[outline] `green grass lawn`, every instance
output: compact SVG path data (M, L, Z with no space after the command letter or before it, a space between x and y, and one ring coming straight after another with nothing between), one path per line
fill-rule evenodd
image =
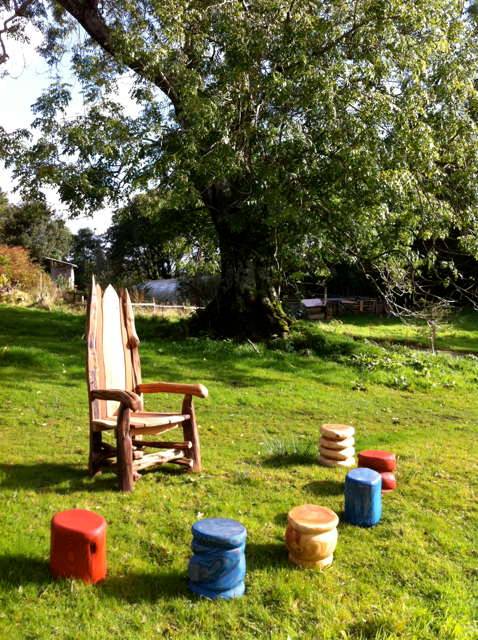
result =
M356 323L332 327L300 323L289 339L257 347L180 336L155 318L139 320L144 380L202 382L209 387L210 399L196 402L202 442L204 473L187 475L175 467L144 474L131 495L117 492L115 476L107 473L92 480L86 476L88 425L82 316L0 306L0 372L2 416L0 431L0 499L1 503L0 574L0 639L182 638L211 640L228 638L393 639L477 639L478 525L477 480L478 357L431 356L402 346L384 347L363 339L392 335L387 321L369 328ZM374 529L361 529L341 522L334 564L323 573L289 566L283 540L288 509L308 501L330 507L342 517L344 471L319 467L315 457L320 423L329 421L346 422L357 426L357 448L388 448L399 455L399 490L385 497L382 522ZM186 575L192 524L198 517L231 516L248 527L246 597L228 602L200 600L188 593ZM48 565L50 518L56 511L77 507L98 511L108 520L108 579L97 587L50 579ZM440 346L478 351L477 325L470 320ZM178 410L180 397L166 396L150 400L149 408Z
M361 316L344 317L333 321L316 323L320 331L359 338L365 338L383 342L390 342L421 346L426 348L430 347L429 333L425 323L420 324L404 322L396 318L387 318L376 316L363 315ZM463 312L449 321L439 325L437 336L437 349L476 353L478 352L478 312Z

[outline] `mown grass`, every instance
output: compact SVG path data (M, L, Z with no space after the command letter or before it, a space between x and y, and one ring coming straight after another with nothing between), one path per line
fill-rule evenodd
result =
M348 316L327 322L313 323L319 331L337 335L371 339L383 343L391 343L430 348L430 332L425 322L410 322L391 317L386 318L374 315L361 315L357 316ZM437 349L474 353L478 353L478 313L470 311L465 311L439 324L437 334Z
M205 472L192 476L168 467L144 475L132 495L118 493L114 475L106 474L91 481L85 474L88 440L82 316L0 306L0 377L3 409L0 444L0 497L2 505L0 551L0 638L169 638L208 639L239 638L395 639L476 638L477 554L477 399L478 361L472 357L432 356L400 347L388 348L305 323L298 325L290 339L263 346L183 337L155 318L139 320L144 380L201 381L209 387L210 399L197 403ZM399 490L385 498L383 521L374 529L360 529L341 522L335 562L324 574L289 566L283 540L287 511L294 505L312 501L342 512L344 471L319 467L315 462L319 425L326 421L341 421L357 425L357 448L390 448L399 455ZM246 597L230 602L199 600L188 593L186 577L191 523L203 516L225 516L240 520L248 528ZM94 587L68 581L53 582L48 573L49 521L55 511L76 507L98 510L108 520L108 580ZM149 408L176 408L180 400L172 395L151 400ZM478 341L472 329L465 337L476 350Z

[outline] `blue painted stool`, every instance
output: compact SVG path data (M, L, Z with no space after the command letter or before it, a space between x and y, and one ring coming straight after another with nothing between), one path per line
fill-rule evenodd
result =
M348 472L345 482L345 518L349 523L360 526L367 527L374 526L380 521L382 509L381 502L382 495L381 493L382 481L380 473L371 469L359 467Z
M229 599L243 595L245 591L244 577L246 573L245 550L247 532L244 526L235 520L222 518L208 518L196 522L192 527L193 538L192 545L193 555L190 560L188 569L189 577L189 587L191 591L211 599Z

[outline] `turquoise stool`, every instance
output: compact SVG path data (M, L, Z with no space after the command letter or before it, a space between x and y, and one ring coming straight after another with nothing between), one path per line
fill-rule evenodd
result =
M247 532L243 525L234 520L222 518L211 518L197 521L192 527L193 538L192 545L193 555L190 560L188 569L190 590L199 595L212 599L229 599L241 596L245 593L244 579L246 572L245 549Z
M359 467L348 472L345 482L345 520L354 525L365 527L370 527L375 525L380 521L382 510L381 494L382 483L381 474L371 469Z

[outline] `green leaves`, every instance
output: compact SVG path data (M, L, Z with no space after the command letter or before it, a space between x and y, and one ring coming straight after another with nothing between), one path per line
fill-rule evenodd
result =
M322 2L267 0L216 3L203 0L149 0L140 4L130 0L106 6L83 23L91 38L74 48L73 69L88 102L81 116L68 117L69 86L58 82L34 106L38 139L21 147L20 136L10 138L14 152L8 158L24 188L30 190L49 184L59 185L61 197L74 210L95 209L133 193L158 191L168 200L174 193L178 202L199 202L208 191L220 192L233 231L254 230L259 225L275 230L277 241L277 268L303 272L309 261L320 272L332 261L347 260L369 264L395 262L399 256L412 258L416 239L432 241L456 232L468 250L475 249L478 171L478 92L472 80L478 72L477 37L473 22L458 0L413 1L382 0ZM65 43L74 10L66 0L52 27L39 14L36 18L49 42ZM133 116L113 96L126 69L135 75L130 94L135 107Z

